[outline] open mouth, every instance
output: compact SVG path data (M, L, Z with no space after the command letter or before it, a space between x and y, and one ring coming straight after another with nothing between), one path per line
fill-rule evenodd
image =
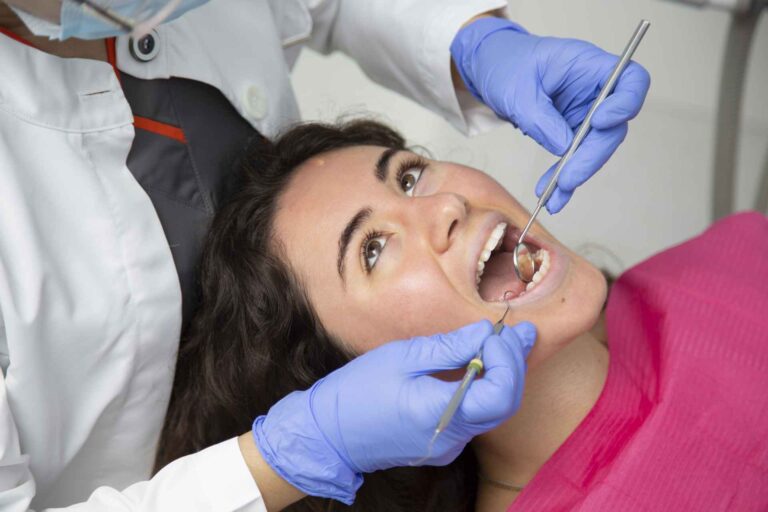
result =
M509 226L506 222L500 222L491 232L480 254L477 262L476 283L478 293L485 302L501 302L521 297L532 290L545 279L551 265L549 252L526 237L525 243L530 247L535 263L535 272L530 283L526 283L519 279L514 269L513 252L521 232L518 228Z

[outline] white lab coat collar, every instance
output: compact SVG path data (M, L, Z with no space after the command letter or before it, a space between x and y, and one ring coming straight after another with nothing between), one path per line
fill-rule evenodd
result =
M4 70L25 69L30 71L23 73L4 72L0 84L0 108L29 122L63 131L88 132L111 128L132 123L133 118L118 81L109 64L93 60L79 59L75 62L50 55L23 44L18 44L0 33L0 61Z
M176 77L194 79L218 88L245 119L264 135L272 136L286 126L298 121L300 117L289 75L289 64L285 59L282 42L295 43L307 37L313 27L308 12L297 0L288 0L278 13L281 25L276 27L270 5L264 0L216 0L191 11L180 18L157 28L158 57L149 62L140 62L130 54L128 36L120 37L117 42L117 65L119 69L135 77L146 79ZM255 95L260 96L263 112L250 107Z

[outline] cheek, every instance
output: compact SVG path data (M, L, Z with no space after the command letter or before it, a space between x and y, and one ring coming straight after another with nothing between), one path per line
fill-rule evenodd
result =
M450 188L455 192L464 195L474 203L482 206L486 203L494 205L505 204L511 199L517 206L518 204L506 190L506 189L497 182L490 176L474 169L463 167L452 167L448 173L445 180L445 187Z
M473 207L484 209L501 211L516 225L522 229L530 216L530 212L513 196L507 190L491 177L479 171L464 168L461 172L456 172L451 180L451 191L467 198ZM537 233L546 232L541 228L541 224L537 222L533 228ZM554 240L552 236L547 233L550 239Z
M411 264L411 271L401 273L395 278L386 279L386 286L372 287L369 296L358 302L354 308L358 316L344 327L344 332L339 332L341 338L347 341L348 346L355 352L365 352L390 341L407 339L417 336L426 336L441 332L446 332L480 319L482 315L469 306L438 269L419 267Z

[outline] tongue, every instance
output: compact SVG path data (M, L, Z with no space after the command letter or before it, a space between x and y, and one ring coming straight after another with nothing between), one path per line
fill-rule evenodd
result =
M518 279L514 271L513 252L506 252L500 251L492 254L486 263L479 287L480 296L487 302L503 301L506 291L511 291L514 298L524 291L525 287L524 283Z

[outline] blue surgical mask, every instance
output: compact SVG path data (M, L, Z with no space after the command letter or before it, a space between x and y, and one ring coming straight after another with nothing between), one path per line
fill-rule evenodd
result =
M101 39L130 33L130 29L110 21L76 0L62 0L59 25L38 18L18 9L14 9L33 34L40 36L47 36L51 39L63 40L72 37L83 39ZM157 24L175 19L191 9L200 6L209 0L91 0L95 4L107 8L109 12L138 26L140 33L147 33Z

